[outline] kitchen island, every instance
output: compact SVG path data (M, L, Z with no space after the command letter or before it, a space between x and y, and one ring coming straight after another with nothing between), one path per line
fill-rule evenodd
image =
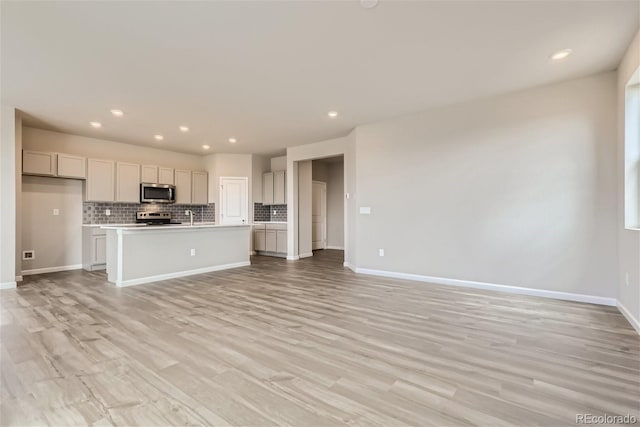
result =
M217 225L209 222L191 225L125 226L103 226L107 233L106 262L108 281L120 287L128 286L250 265L250 225Z

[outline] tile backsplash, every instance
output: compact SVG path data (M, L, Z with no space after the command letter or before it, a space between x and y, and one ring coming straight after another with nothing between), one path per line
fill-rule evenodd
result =
M189 209L194 212L194 221L199 222L211 222L215 221L215 203L211 203L207 205L181 205L169 204L165 205L155 204L123 203L93 202L83 202L83 224L112 224L135 223L135 213L140 211L151 212L158 212L156 211L169 212L172 214L172 219L182 222L189 222L189 217L184 214L185 210ZM104 213L108 209L111 211L109 217Z
M287 221L287 205L263 205L260 203L254 203L254 221ZM277 211L274 216L273 211Z

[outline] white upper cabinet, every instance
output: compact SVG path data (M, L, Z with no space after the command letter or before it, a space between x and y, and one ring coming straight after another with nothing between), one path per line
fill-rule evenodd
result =
M173 185L174 183L174 168L160 167L158 169L158 179L157 183L162 184L168 184Z
M286 173L283 169L283 171L278 171L274 172L273 197L273 204L286 204Z
M272 205L274 202L274 172L269 172L263 174L262 203L264 205Z
M193 204L204 205L208 203L208 174L205 172L201 172L193 171L192 174L192 196L191 203Z
M131 163L117 162L116 189L116 201L119 202L140 203L140 165Z
M23 158L22 173L25 174L35 175L52 176L56 176L56 154L51 152L40 152L24 150L23 153Z
M59 153L57 155L57 176L67 178L86 179L86 158L83 157Z
M191 204L192 188L192 176L191 171L187 170L183 170L175 169L175 175L174 175L176 190L176 204Z
M152 165L141 165L141 182L146 183L158 183L158 166Z
M115 162L110 160L96 159L88 159L87 164L86 201L96 201L113 202L115 199Z

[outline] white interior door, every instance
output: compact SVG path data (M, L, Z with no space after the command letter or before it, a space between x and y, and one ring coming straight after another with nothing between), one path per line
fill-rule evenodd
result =
M248 224L248 177L220 177L220 187L220 220L221 224Z
M312 183L312 248L313 250L326 248L326 236L327 232L326 227L326 183L322 182L314 181Z

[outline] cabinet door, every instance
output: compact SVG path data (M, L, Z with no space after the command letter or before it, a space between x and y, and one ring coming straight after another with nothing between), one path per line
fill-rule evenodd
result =
M115 198L115 164L112 160L92 159L88 159L87 164L86 201L107 201L112 202Z
M254 231L254 249L257 251L265 251L266 249L266 234L265 230L258 230Z
M266 248L265 250L269 252L276 252L277 250L277 232L274 230L266 230L265 233L265 244Z
M191 204L192 186L192 180L191 171L187 170L180 170L176 169L175 172L176 199L176 204Z
M286 204L286 182L285 175L286 177L285 171L275 171L274 174L274 193L273 200L274 204Z
M59 153L57 155L57 176L67 178L71 178L86 179L86 158L82 157Z
M140 165L128 163L118 162L117 165L117 174L116 201L119 202L140 203Z
M208 174L205 172L197 172L193 171L192 174L192 204L204 205L208 203Z
M51 176L55 176L56 172L55 168L56 158L56 154L49 152L39 152L23 150L23 156L22 173L25 174Z
M280 230L276 231L277 236L276 241L277 239L277 248L276 252L282 253L286 253L287 251L287 231L285 230Z
M274 176L273 172L263 173L263 200L262 205L272 205L274 200Z
M173 185L174 183L174 169L172 168L160 167L158 169L158 183L161 184L168 184Z
M142 165L141 170L141 182L146 183L158 183L158 167L153 165Z
M102 264L106 263L106 234L101 236L93 236L92 241L93 245L92 250L93 257L92 258L92 264Z

